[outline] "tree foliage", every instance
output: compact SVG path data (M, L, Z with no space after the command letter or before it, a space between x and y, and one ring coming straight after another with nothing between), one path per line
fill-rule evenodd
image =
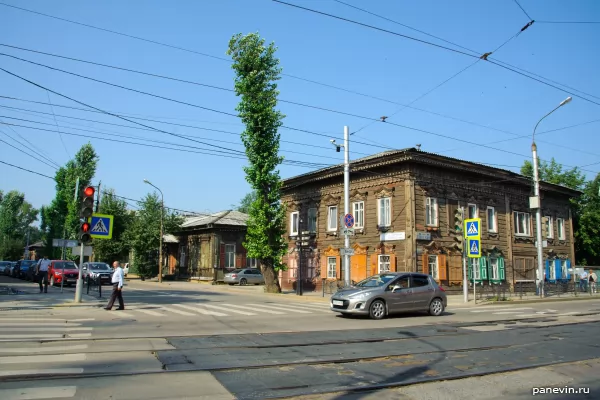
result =
M113 215L112 239L108 240L102 239L94 239L93 242L95 259L112 264L113 261L119 261L128 256L129 250L129 245L127 242L125 232L134 219L133 213L127 209L127 203L115 196L114 190L108 189L101 194L101 200L99 206L99 213L104 214Z
M257 196L257 192L253 190L245 195L240 201L239 206L235 207L237 211L247 214L249 213L251 205L256 201Z
M91 184L96 171L98 156L90 143L81 147L72 160L68 161L63 167L59 168L55 175L56 187L56 194L50 205L42 208L42 220L41 227L44 233L45 245L45 254L53 258L60 258L61 248L52 248L52 239L59 238L76 239L79 229L79 201L81 189ZM79 177L79 192L75 201L75 185Z
M586 181L585 175L576 167L567 170L563 170L563 166L557 162L553 157L550 162L543 161L538 159L539 172L539 177L540 181L563 186L576 190L582 190ZM521 174L533 178L533 164L529 161L525 161L521 169Z
M30 226L33 222L37 220L38 212L30 203L26 201L23 193L16 191L11 191L5 194L0 191L0 260L4 259L13 260L20 259L23 255L28 235L32 230L35 236L35 228Z
M276 81L280 79L279 61L275 56L276 48L274 44L265 45L265 40L255 33L246 35L236 34L231 38L227 53L233 60L232 67L236 74L235 81L235 93L242 98L236 109L246 128L241 136L249 163L245 169L246 179L257 194L248 211L249 217L245 245L248 257L259 258L266 285L265 290L272 292L281 292L277 277L278 271L284 268L281 261L287 247L283 236L285 232L284 219L284 208L280 202L281 182L278 166L283 161L283 157L279 156L280 138L278 131L285 116L276 110L278 93Z
M148 194L147 196L138 203L139 210L135 211L133 219L126 230L124 238L133 251L134 255L132 266L132 271L136 271L141 277L148 278L158 274L158 253L160 242L161 199L157 193ZM164 234L172 233L177 231L183 222L183 218L175 213L171 213L165 208L164 215L164 225L163 230Z

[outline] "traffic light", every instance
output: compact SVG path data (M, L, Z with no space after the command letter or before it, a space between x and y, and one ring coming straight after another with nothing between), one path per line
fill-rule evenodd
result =
M89 222L85 221L81 223L80 230L79 238L82 243L89 242L91 239L90 233L91 229L91 225Z
M84 219L86 220L92 216L93 212L94 199L95 191L95 187L89 186L84 189L83 193L82 206L80 213L80 218Z
M457 208L454 213L454 227L456 235L455 239L460 243L464 242L463 241L463 228L464 222L463 215L463 211L461 208Z

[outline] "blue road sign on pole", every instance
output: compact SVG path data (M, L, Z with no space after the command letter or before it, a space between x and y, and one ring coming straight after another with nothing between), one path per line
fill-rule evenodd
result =
M99 214L93 213L91 219L91 226L90 235L92 238L103 239L112 239L113 221L113 215Z
M480 239L481 235L480 236L481 226L481 218L474 218L472 219L468 219L464 220L464 226L465 224L464 231L465 239Z
M468 254L467 254L469 258L481 258L481 244L479 239L468 239Z

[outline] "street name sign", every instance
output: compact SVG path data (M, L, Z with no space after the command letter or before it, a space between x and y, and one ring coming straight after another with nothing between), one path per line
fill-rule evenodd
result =
M340 255L345 256L345 255L352 256L354 255L354 249L352 248L341 248L340 251Z
M354 232L355 232L354 228L343 228L342 230L342 234L346 236L354 236Z
M113 223L114 215L99 214L93 213L91 219L91 223L90 237L98 239L112 239Z
M464 234L465 239L480 239L481 237L480 233L481 229L481 218L475 218L473 219L466 219L464 222L465 227L464 228Z
M52 246L62 248L62 247L71 248L75 247L79 244L77 240L57 239L53 239Z

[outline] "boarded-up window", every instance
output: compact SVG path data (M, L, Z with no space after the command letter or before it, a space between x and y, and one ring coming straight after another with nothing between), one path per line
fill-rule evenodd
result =
M514 265L514 276L516 281L523 280L535 280L535 259L527 257L515 257L513 265Z

